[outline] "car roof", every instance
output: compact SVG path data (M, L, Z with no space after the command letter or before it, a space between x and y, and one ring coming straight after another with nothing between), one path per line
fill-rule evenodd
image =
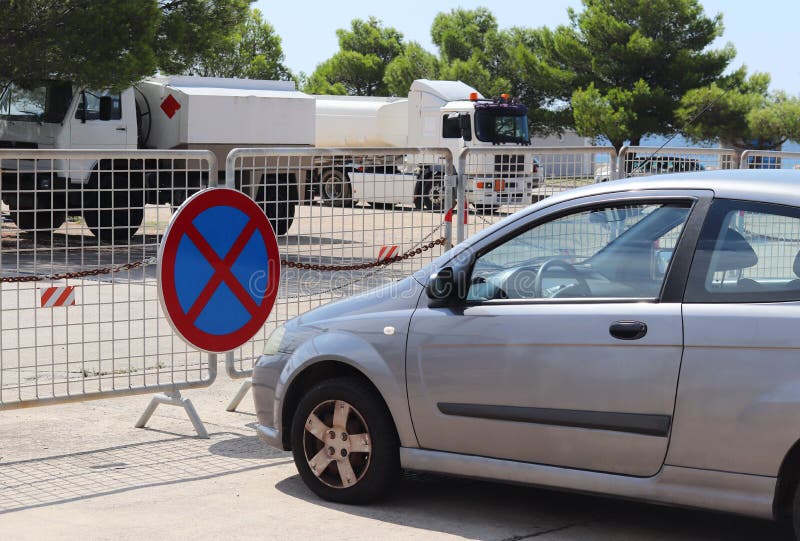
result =
M606 182L566 191L549 197L530 207L531 211L576 198L622 192L649 190L711 190L717 198L737 199L800 206L800 170L731 169L645 176Z

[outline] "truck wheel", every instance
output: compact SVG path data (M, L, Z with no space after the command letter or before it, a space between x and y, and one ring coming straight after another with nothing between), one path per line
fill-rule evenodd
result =
M40 233L49 232L58 228L63 224L66 218L66 211L61 209L53 210L53 202L51 198L52 194L48 193L38 193L35 198L36 203L34 208L11 208L11 218L19 229L27 231L36 231ZM65 204L55 205L63 208Z
M443 180L440 178L431 178L423 181L421 193L422 197L421 196L422 207L427 210L438 211L442 210L445 206L445 188Z
M100 173L95 172L84 190L83 215L88 227L97 238L105 243L119 244L128 242L140 227L144 213L144 200L143 175L134 173Z
M297 189L292 183L280 175L265 175L262 179L262 184L257 191L256 200L263 208L276 235L279 236L287 234L293 223L296 214L297 198Z
M330 169L323 172L320 179L320 195L323 201L328 204L333 206L344 207L353 205L352 192L352 187L344 172L340 170Z

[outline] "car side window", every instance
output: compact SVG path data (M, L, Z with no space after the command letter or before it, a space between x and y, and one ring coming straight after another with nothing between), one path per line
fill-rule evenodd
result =
M473 267L467 299L473 302L508 299L598 298L658 298L675 248L690 210L689 201L682 203L650 203L607 206L585 209L539 224L504 241L478 256Z
M702 231L690 274L685 297L685 302L775 302L800 300L800 210L787 206L726 200L717 200L713 205Z

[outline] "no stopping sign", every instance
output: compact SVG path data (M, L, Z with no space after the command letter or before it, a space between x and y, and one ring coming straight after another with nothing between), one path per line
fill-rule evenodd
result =
M176 333L195 348L212 353L221 353L236 349L250 340L263 325L271 312L277 294L280 271L280 261L275 235L262 209L246 195L230 188L216 187L201 191L189 198L172 217L159 247L158 279L160 300L165 313Z

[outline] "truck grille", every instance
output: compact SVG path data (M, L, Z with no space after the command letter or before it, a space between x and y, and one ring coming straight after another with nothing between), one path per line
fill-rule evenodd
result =
M495 160L494 171L499 173L520 172L524 172L524 163L525 157L524 155L504 154L498 154L494 156Z

